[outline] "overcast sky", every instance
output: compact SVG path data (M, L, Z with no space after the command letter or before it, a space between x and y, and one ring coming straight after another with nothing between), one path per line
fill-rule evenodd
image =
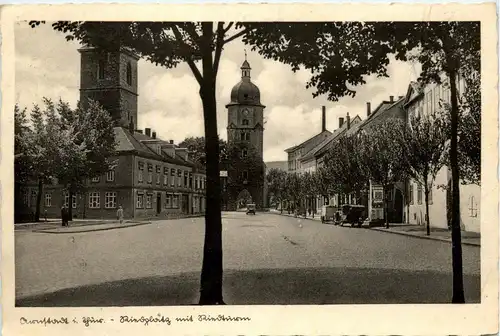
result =
M304 89L310 74L304 71L293 74L289 66L270 60L265 60L255 52L251 52L240 40L235 40L225 47L221 61L217 82L218 124L220 136L226 140L227 112L225 106L229 101L231 88L241 79L240 66L244 59L244 49L247 48L248 60L252 68L251 79L260 89L262 102L265 106L264 161L287 160L284 150L305 140L321 131L321 106L327 106L327 129L332 131L338 127L338 118L345 116L347 112L353 117L358 114L362 119L366 119L366 102L371 102L373 108L391 95L396 96L405 95L409 82L418 78L418 66L393 60L389 67L389 78L368 78L366 84L356 89L356 98L346 97L331 103L323 96L312 99L313 90ZM52 30L49 23L33 30L27 23L20 23L15 27L16 50L16 101L23 107L29 107L36 103L40 104L43 96L57 100L61 98L74 106L79 98L80 62L77 42L66 42L63 34ZM198 85L187 66L183 64L174 69L164 69L140 59L139 70L138 128L149 127L156 131L159 138L172 139L177 143L189 136L203 136L202 106L198 93Z

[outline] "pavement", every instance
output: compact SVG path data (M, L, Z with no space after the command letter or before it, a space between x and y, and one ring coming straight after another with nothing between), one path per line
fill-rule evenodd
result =
M430 235L427 235L425 226L421 225L414 225L398 223L390 223L389 228L381 227L369 227L365 223L362 228L380 231L383 232L403 235L412 236L417 238L443 241L451 243L451 231L447 229L437 228L431 228ZM462 245L480 246L481 237L480 233L463 231L461 233L461 239ZM301 219L313 220L316 221L321 222L320 215L315 215L315 217L309 216L306 217L300 216ZM274 210L270 213L296 218L293 214L289 214L286 212L281 213L278 211Z
M248 216L243 213L223 213L224 299L227 304L314 304L449 303L451 299L451 243L385 233L375 230L365 230L321 224L320 222L266 213ZM160 305L191 305L197 303L204 237L204 221L201 217L175 220L155 221L150 224L118 230L106 230L64 234L52 234L18 230L15 235L16 306L137 306ZM466 302L480 302L480 247L465 245L463 249L463 262Z

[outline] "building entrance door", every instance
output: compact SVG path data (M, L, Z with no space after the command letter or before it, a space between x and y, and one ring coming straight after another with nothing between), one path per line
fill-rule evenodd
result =
M157 193L157 201L156 203L157 207L156 211L157 209L157 214L160 214L161 212L161 193Z

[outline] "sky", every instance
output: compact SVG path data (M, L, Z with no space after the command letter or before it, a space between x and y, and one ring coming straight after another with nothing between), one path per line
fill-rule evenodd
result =
M311 75L305 69L293 74L290 66L271 60L265 60L257 52L253 52L238 39L225 46L221 60L217 82L218 127L220 137L227 140L227 111L225 106L229 101L231 88L238 83L241 77L240 67L247 49L247 58L252 68L251 78L261 91L261 103L265 105L264 162L286 160L287 156L284 150L308 139L321 131L321 108L326 105L326 126L331 132L338 127L339 117L345 117L348 111L351 117L359 115L362 119L366 119L366 102L371 102L372 110L383 100L388 100L391 95L395 97L405 95L410 81L417 80L419 72L418 65L392 59L388 68L389 78L368 77L364 85L355 88L356 97L345 97L336 102L327 101L326 96L313 98L314 89L306 89L305 84ZM26 22L20 22L15 26L16 76L16 102L22 107L30 108L34 104L41 104L43 97L66 101L75 107L79 97L80 65L79 43L65 40L63 33L53 31L49 23L32 30ZM152 128L160 138L177 143L190 136L204 136L202 104L198 93L199 87L188 66L183 63L173 69L159 67L140 59L138 69L139 90L138 105L138 129Z

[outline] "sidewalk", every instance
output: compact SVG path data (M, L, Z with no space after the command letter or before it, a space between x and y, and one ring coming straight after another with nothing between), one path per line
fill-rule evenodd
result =
M74 225L66 227L61 226L49 228L41 228L33 230L31 232L46 233L59 234L78 233L98 231L117 229L138 226L142 225L151 224L151 221L141 221L143 222L135 221L126 221L121 224L117 221L109 221L106 223L93 224L79 225Z
M431 228L430 236L426 236L426 228L422 225L412 225L400 223L389 223L390 228L388 230L384 227L369 227L365 224L363 224L362 228L388 233L404 235L424 239L428 239L449 242L451 243L451 231L439 228ZM463 231L461 233L461 241L463 245L477 246L481 246L480 242L481 238L480 233ZM281 215L295 218L303 220L306 219L321 222L320 214L315 215L314 218L310 217L298 216L296 218L294 214L284 211ZM275 210L269 212L280 216L280 211Z

